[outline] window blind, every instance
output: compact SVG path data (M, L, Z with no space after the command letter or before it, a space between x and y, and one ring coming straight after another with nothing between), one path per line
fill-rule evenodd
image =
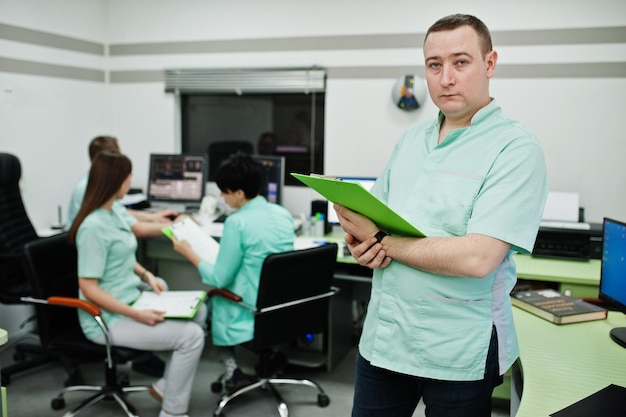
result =
M234 93L240 95L244 94L265 93L299 93L324 92L326 76L325 70L316 67L308 68L250 69L165 69L165 91L172 93L204 93L223 94Z

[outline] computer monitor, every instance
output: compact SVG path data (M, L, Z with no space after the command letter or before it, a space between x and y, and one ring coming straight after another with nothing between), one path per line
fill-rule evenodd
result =
M608 218L604 218L603 225L603 247L601 265L601 276L599 294L599 298L609 306L618 310L626 314L626 223ZM626 348L626 327L618 327L611 329L610 334L611 338L617 343Z
M343 181L347 181L356 182L362 185L365 189L369 191L375 183L376 179L375 177L340 177ZM331 224L339 224L339 221L335 211L333 208L333 203L329 201L328 204L328 208L327 212L328 222Z
M263 164L263 177L261 190L260 194L266 197L269 202L278 204L282 204L284 183L285 183L285 159L283 156L267 155L253 155L252 158Z
M185 154L150 154L150 160L148 186L148 200L152 205L171 208L180 211L187 211L194 207L198 208L204 196L207 178L207 155L201 154L183 153Z

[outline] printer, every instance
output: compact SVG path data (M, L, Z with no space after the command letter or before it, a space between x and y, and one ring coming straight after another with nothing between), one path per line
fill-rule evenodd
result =
M579 260L602 259L602 223L585 223L584 208L580 206L580 199L578 193L572 192L550 191L547 196L545 207L532 254L534 256Z
M602 223L596 223L542 222L539 229L532 253L532 256L579 260L601 259L602 255Z

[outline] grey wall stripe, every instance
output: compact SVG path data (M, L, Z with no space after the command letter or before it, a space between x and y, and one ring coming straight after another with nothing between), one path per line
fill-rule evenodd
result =
M140 70L138 71L111 71L110 74L110 79L109 77L111 83L130 83L153 82L164 82L165 80L164 70L146 70L142 71Z
M0 38L20 42L80 52L98 55L104 55L105 49L104 45L102 44L54 34L1 23L0 24Z
M626 62L604 62L602 63L545 64L497 64L495 79L512 78L626 78ZM413 74L424 77L424 66L413 67L409 66L396 66L364 67L331 67L327 68L327 75L329 79L340 79L393 78L406 74Z
M396 48L420 48L425 34L413 33L397 34L330 36L231 40L125 44L110 45L109 50L110 55L135 55L158 54L281 51L381 49ZM605 43L626 43L626 27L616 27L514 31L496 31L492 33L495 45L549 45ZM561 78L626 77L626 62L604 62L600 63L561 64L532 64L498 65L497 78ZM102 44L0 23L0 38L26 43L104 56L106 47ZM43 63L0 57L0 71L102 82L106 80L105 71ZM329 78L393 78L401 74L411 73L423 76L424 67L398 66L393 67L365 66L327 68ZM113 83L164 82L164 76L161 70L136 70L132 71L111 71L109 80Z
M607 63L552 64L501 64L497 66L496 77L500 79L512 78L626 78L626 63L620 62L609 62ZM328 79L378 79L395 78L407 74L413 74L424 77L424 66L364 66L362 67L331 67L325 68ZM138 71L110 71L110 83L116 83L165 82L164 71L152 70Z
M0 57L0 71L24 74L64 78L88 81L101 82L105 82L105 72L101 70L97 70L82 68L50 64Z
M405 33L398 34L322 36L306 37L276 38L205 41L118 44L109 45L110 55L134 55L157 54L244 52L275 51L340 50L407 48L420 48L423 42L424 33ZM626 26L614 27L535 30L503 31L492 31L494 45L547 45L603 43L626 43ZM0 38L27 43L99 55L104 55L106 47L102 44L6 24L0 22Z
M603 28L558 29L544 30L506 31L492 32L492 38L495 49L501 45L511 46L520 45L556 45L606 43L626 43L626 27L607 27Z
M288 51L329 50L387 49L394 48L421 48L424 37L423 33L407 33L401 34L357 35L306 37L251 39L210 41L167 42L153 43L111 44L109 50L110 55L133 55L209 53ZM560 29L516 31L496 31L492 33L494 45L499 46L528 45L550 45L604 43L626 43L626 27L608 27L600 28Z
M110 55L176 54L205 53L263 52L280 51L333 50L381 49L396 48L414 48L420 46L423 41L423 35L415 34L396 34L394 35L367 35L345 36L305 37L253 39L209 41L172 42L133 44L114 44L109 47Z

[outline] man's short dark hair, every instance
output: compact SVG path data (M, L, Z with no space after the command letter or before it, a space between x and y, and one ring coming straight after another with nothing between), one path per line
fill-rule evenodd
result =
M428 30L424 40L425 43L430 33L453 30L463 26L469 26L474 29L478 36L483 57L493 49L491 37L489 29L481 20L474 16L465 14L453 14L440 19L431 26Z
M247 199L251 199L260 194L263 171L262 164L247 155L248 154L238 153L225 160L219 167L215 176L215 180L218 187L222 192L233 192L241 189Z

